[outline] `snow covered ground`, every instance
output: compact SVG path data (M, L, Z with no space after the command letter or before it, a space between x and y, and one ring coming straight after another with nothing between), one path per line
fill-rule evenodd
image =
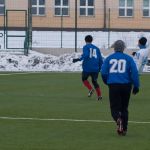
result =
M58 56L48 55L42 54L34 51L30 51L28 56L23 55L19 54L11 54L7 52L8 53L0 53L0 71L38 71L76 71L80 71L82 70L81 63L83 62L72 63L72 59L78 57L82 54L80 53L65 54L57 57Z
M22 54L15 54L1 52L0 55L0 71L3 72L24 72L42 72L46 71L53 72L75 72L81 72L82 70L82 62L72 63L72 59L75 58L77 58L81 56L81 53L64 54L60 56L56 56L45 54L39 53L34 51L30 51L28 56L26 56ZM144 72L150 72L150 66L145 66Z

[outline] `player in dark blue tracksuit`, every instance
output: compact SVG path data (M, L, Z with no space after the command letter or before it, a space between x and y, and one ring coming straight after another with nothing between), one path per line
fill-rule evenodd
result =
M100 87L97 81L99 72L100 72L101 66L103 62L101 54L99 48L92 44L93 39L91 35L87 35L85 38L86 45L83 48L83 55L82 53L81 58L75 59L73 59L73 61L74 63L78 61L83 61L82 66L83 70L82 74L82 78L83 84L87 87L89 91L88 95L89 97L93 94L94 90L90 83L89 84L88 77L91 76L92 80L92 84L93 84L97 94L98 100L102 99L102 97Z
M127 131L128 121L128 106L130 97L131 89L133 94L134 94L138 93L139 89L139 80L138 71L135 63L133 59L133 58L128 55L123 53L125 46L124 42L120 40L118 40L113 45L115 53L112 54L106 58L102 66L101 72L102 78L105 84L107 84L109 88L109 96L111 112L113 118L116 122L118 126L117 131L119 135L125 135ZM132 84L133 86L133 91L132 88Z

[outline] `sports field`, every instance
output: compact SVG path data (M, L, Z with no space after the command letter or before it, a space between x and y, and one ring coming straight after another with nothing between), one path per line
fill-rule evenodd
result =
M141 84L140 94L131 97L129 111L129 127L127 135L123 137L116 134L116 127L111 117L110 113L108 97L108 88L102 82L100 77L99 82L101 86L103 94L103 101L96 101L96 97L95 93L91 98L87 98L87 91L83 86L81 82L81 77L80 73L31 73L19 74L1 73L0 76L0 150L150 150L150 75L146 74L140 76Z

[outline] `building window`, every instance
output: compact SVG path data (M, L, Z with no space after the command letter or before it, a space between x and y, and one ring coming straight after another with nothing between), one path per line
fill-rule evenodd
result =
M45 15L45 0L32 0L32 15L41 15L41 16Z
M146 17L150 17L150 0L143 0L143 16Z
M55 0L55 16L68 16L69 14L69 0Z
M80 0L80 16L94 16L94 0Z
M0 0L0 15L4 15L4 0Z
M119 16L122 17L132 17L133 15L133 0L119 0Z

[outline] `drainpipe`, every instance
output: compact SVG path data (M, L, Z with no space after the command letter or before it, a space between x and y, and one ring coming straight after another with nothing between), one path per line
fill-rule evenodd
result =
M106 29L106 0L102 1L104 2L104 26L103 27L105 31Z

